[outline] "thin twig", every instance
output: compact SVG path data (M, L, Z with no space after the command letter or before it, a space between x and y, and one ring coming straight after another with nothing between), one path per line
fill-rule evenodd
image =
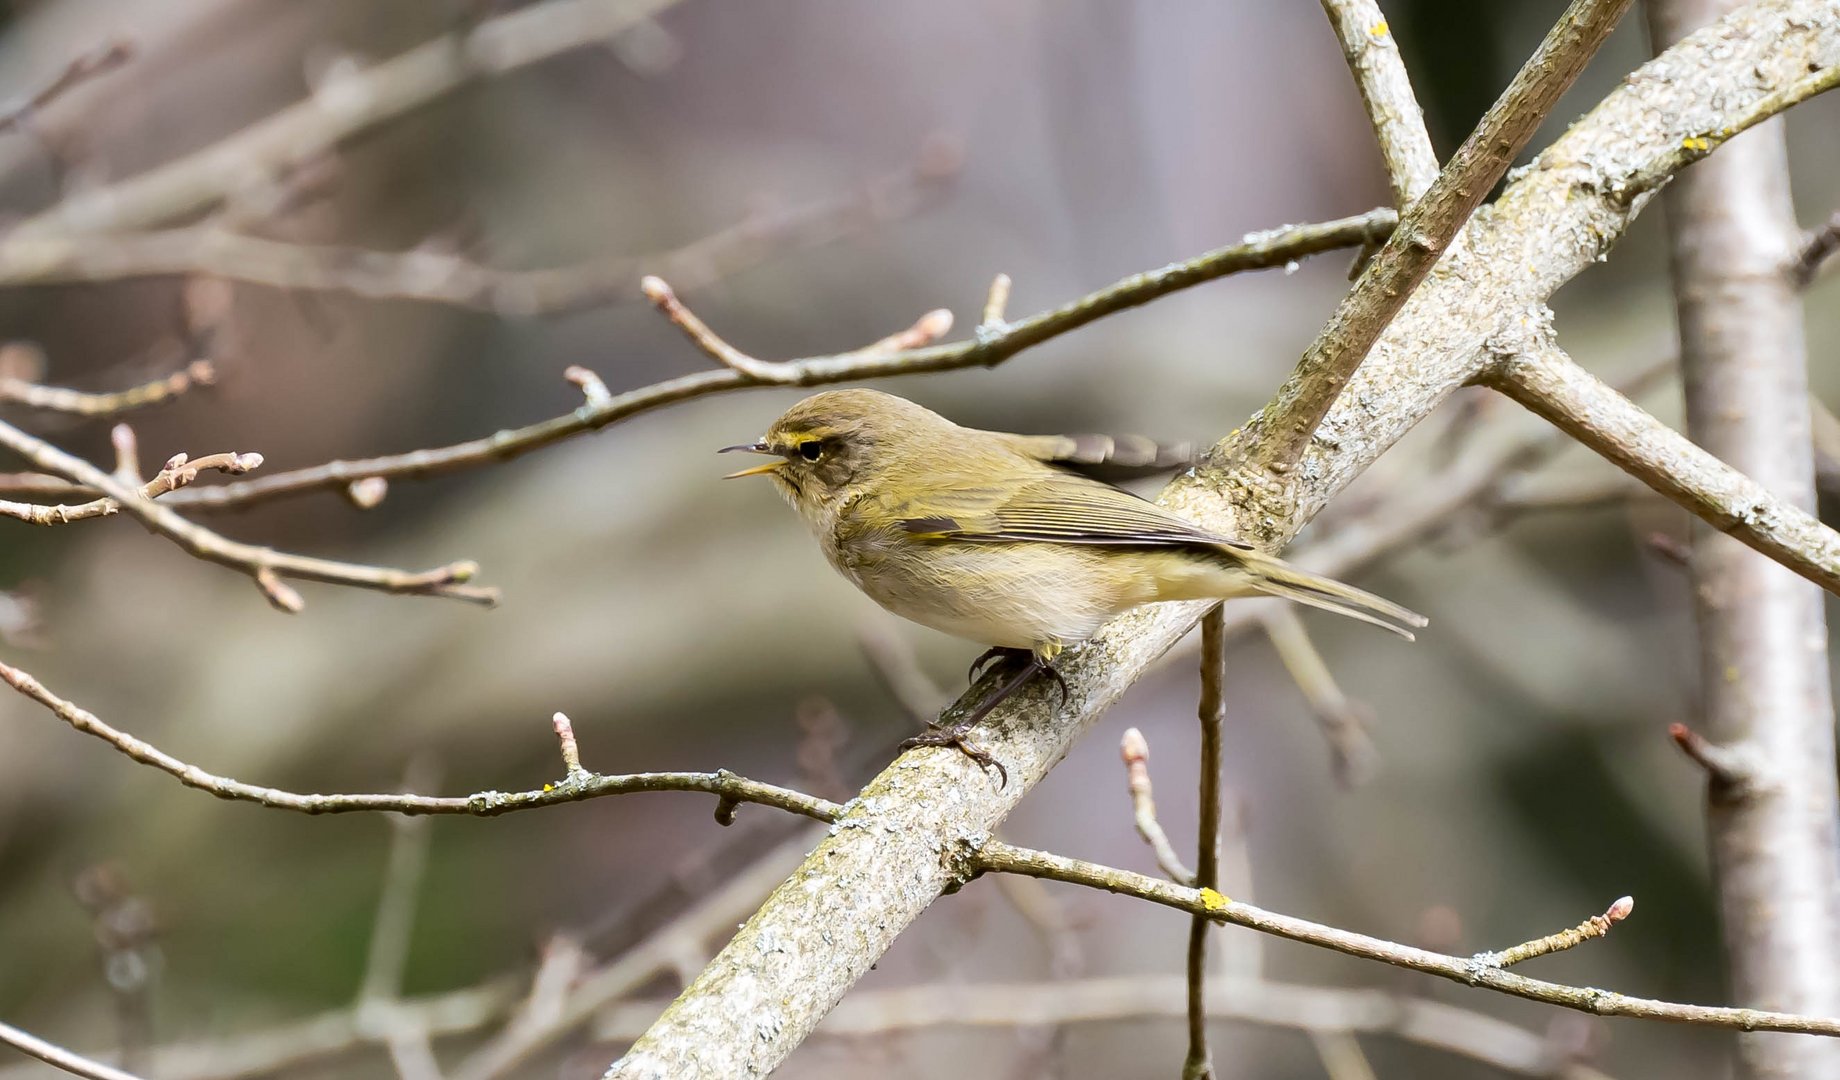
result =
M558 739L560 755L565 769L565 776L572 779L584 775L588 771L583 768L578 744L571 720L564 712L556 711L552 717L552 723Z
M1756 785L1768 770L1745 747L1716 745L1683 723L1669 724L1669 736L1685 755L1705 771L1709 780L1722 796L1741 794Z
M1790 278L1798 288L1806 288L1818 277L1830 258L1840 249L1840 212L1836 212L1823 224L1807 234L1790 266Z
M260 467L264 460L262 454L251 452L215 453L191 460L182 453L169 460L155 477L142 485L138 479L132 430L125 425L118 425L114 433L118 459L116 474L119 483L136 485L143 499L153 499L189 485L201 472L215 470L231 475L241 475ZM42 526L58 525L116 514L122 509L122 503L114 497L106 496L80 504L45 505L0 501L0 515Z
M38 112L80 84L116 70L131 60L136 52L131 40L112 38L74 57L50 80L21 99L0 108L0 133L20 129Z
M1229 899L1212 890L1193 889L1137 873L990 841L979 848L972 860L982 870L1044 877L1136 897L1222 922L1530 1000L1598 1015L1639 1018L1746 1031L1779 1031L1840 1037L1840 1019L1752 1009L1691 1005L1635 997L1593 988L1569 986L1530 978L1467 958L1434 952L1271 912Z
M857 643L874 674L908 719L917 727L932 721L952 698L921 668L910 641L899 635L887 619L862 623L857 629Z
M390 816L390 845L368 949L364 977L357 995L356 1009L380 1011L394 1005L400 997L412 939L416 910L427 865L432 821L426 817ZM432 770L424 760L413 762L403 782L404 793L413 793L434 785Z
M440 797L411 794L302 794L243 782L213 774L109 725L81 707L51 692L31 674L0 662L0 679L50 710L77 731L103 740L131 759L170 774L187 786L206 791L220 798L310 814L362 812L392 812L411 815L452 814L487 817L545 806L642 791L685 791L710 793L727 800L765 804L824 821L833 820L841 809L838 804L720 770L714 773L664 772L618 775L587 773L533 790L520 792L486 791L458 797Z
M1287 227L1249 236L1242 243L1208 252L1185 262L1134 275L1074 301L965 340L894 353L824 355L774 363L775 377L806 386L999 364L1022 351L1103 318L1198 284L1239 272L1278 267L1307 255L1357 245L1376 230L1389 230L1398 218L1391 209L1379 209L1357 216L1316 224ZM769 385L728 367L695 373L637 389L532 425L449 446L375 458L331 462L309 468L273 474L251 482L192 489L166 501L175 506L222 509L310 491L341 488L365 478L419 478L501 462L666 405L744 387Z
M1198 707L1201 732L1197 858L1194 885L1201 890L1216 890L1219 885L1219 866L1222 799L1223 736L1225 705L1226 638L1221 607L1215 606L1202 620L1201 690ZM1199 915L1191 921L1186 961L1188 988L1188 1048L1182 1074L1184 1080L1213 1080L1215 1075L1207 1043L1206 1020L1207 937L1211 921Z
M1336 33L1367 110L1384 160L1396 207L1404 211L1430 188L1439 174L1439 164L1407 72L1385 16L1375 0L1322 0L1322 5Z
M465 584L478 572L476 563L458 562L418 573L295 555L230 540L194 523L123 483L103 470L9 424L0 422L0 443L42 469L97 489L149 529L194 555L247 573L279 608L296 611L302 605L297 593L279 581L282 576L412 595L438 595L489 605L496 602L497 590Z
M91 418L107 417L169 400L196 386L213 384L216 370L208 360L196 360L180 371L122 391L100 393L40 385L16 377L0 376L0 403Z
M986 332L1000 331L1006 324L1006 313L1012 287L1012 280L1008 274L999 273L994 276L988 291L979 326L980 330Z
M133 1074L88 1058L0 1021L0 1041L61 1070L91 1080L142 1080Z
M1588 1066L1559 1063L1547 1038L1492 1017L1427 999L1367 989L1347 989L1252 979L1217 978L1209 1003L1209 1018L1334 1035L1365 1033L1385 1036L1472 1059L1513 1075L1552 1080L1608 1080L1604 1074ZM1182 1018L1186 1007L1184 981L1178 976L1109 976L1041 983L921 985L857 991L840 1003L816 1034L840 1038L873 1038L940 1028L1011 1029L1022 1026ZM594 1036L604 1042L627 1042L643 1031L663 1002L637 1001L618 1004L597 1017ZM174 1076L170 1080L215 1080Z
M1633 912L1634 902L1633 897L1625 896L1613 902L1604 913L1592 916L1577 926L1516 945L1504 950L1480 954L1475 958L1477 962L1486 966L1503 969L1528 960L1575 947L1587 941L1604 936L1614 924L1626 918Z
M1048 977L1056 983L1079 979L1085 974L1086 960L1078 932L1079 924L1062 895L1043 881L1016 875L1001 875L995 880L1001 893L1022 918L1032 926L1048 953ZM1008 1074L1018 1080L1055 1080L1063 1074L1062 1062L1070 1034L1068 1023L1052 1023L1017 1032L1018 1060Z
M1378 765L1378 752L1368 731L1372 714L1365 705L1346 696L1292 605L1273 605L1262 620L1264 630L1285 669L1304 696L1329 748L1333 774L1341 787L1352 788L1370 780Z
M1149 747L1139 728L1126 729L1121 741L1121 756L1126 769L1128 789L1132 799L1134 824L1139 834L1151 848L1160 869L1172 880L1186 885L1194 883L1194 875L1181 860L1157 818L1152 783L1148 769Z
M955 321L953 313L948 309L941 308L926 312L908 327L886 336L855 352L859 355L894 353L928 346L940 340L950 332Z
M1628 506L1645 498L1655 499L1655 492L1624 474L1611 471L1607 474L1539 483L1519 483L1508 486L1482 509L1492 526L1501 527L1527 515L1582 511Z
M1556 103L1625 12L1633 0L1575 0L1424 194L1410 209L1308 349L1266 414L1265 435L1258 449L1260 462L1277 471L1286 471L1300 459L1327 412L1381 336Z

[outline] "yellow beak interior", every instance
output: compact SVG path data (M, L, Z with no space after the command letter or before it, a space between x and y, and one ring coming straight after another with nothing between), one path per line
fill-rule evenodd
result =
M777 469L785 462L781 460L774 460L725 475L722 479L729 479L768 474Z

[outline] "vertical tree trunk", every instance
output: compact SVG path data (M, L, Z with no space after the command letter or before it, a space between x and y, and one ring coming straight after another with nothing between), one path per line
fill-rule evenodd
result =
M1703 728L1711 741L1708 810L1709 840L1733 993L1740 1004L1823 1014L1840 1013L1840 860L1836 854L1835 746L1822 591L1727 535L1696 524L1691 563L1701 654ZM1744 134L1673 181L1665 192L1690 437L1795 505L1813 510L1814 488L1801 305L1785 268L1797 240L1781 119ZM1840 1041L1755 1033L1741 1038L1741 1075L1751 1078L1840 1078ZM1651 33L1657 51L1741 4L1734 0L1646 0Z

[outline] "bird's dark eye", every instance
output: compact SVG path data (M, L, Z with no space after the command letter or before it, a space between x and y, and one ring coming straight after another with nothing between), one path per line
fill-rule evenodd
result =
M808 461L815 462L823 456L823 443L819 440L807 440L799 445L797 449L801 457Z

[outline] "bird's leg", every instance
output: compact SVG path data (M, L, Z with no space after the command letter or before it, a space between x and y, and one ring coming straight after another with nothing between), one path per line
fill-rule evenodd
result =
M1001 660L1019 661L1013 674L967 714L949 726L931 722L928 731L905 740L899 746L903 750L921 746L954 746L982 767L993 767L999 772L1000 786L1007 785L1007 769L988 752L969 738L967 732L984 719L1000 704L1019 690L1038 672L1044 672L1053 678L1061 692L1061 704L1066 703L1067 687L1063 677L1051 665L1051 661L1062 649L1056 643L1034 650L994 649L982 656L973 666L974 681L981 667L996 654Z

